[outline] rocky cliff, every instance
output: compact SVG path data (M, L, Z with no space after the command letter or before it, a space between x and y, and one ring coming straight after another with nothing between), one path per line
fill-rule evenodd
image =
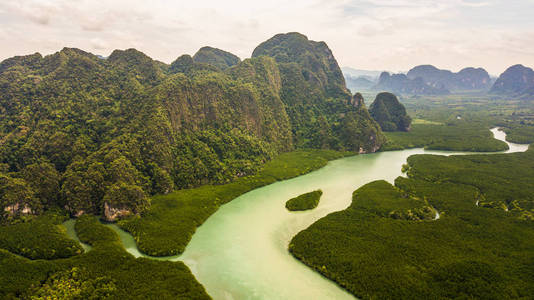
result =
M289 33L276 35L258 46L253 53L253 57L269 56L275 59L278 64L282 80L281 98L286 106L291 123L295 143L299 147L327 148L342 149L357 151L372 152L380 147L384 139L379 127L369 115L365 107L358 108L348 104L352 93L346 88L344 78L336 60L326 43L312 41L302 34L296 33Z

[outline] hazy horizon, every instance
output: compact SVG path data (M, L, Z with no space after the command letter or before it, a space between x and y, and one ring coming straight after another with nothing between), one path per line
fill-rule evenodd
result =
M117 0L102 4L84 0L8 0L0 3L0 61L16 55L25 55L37 52L46 55L59 51L64 47L75 47L99 55L107 56L115 49L135 48L155 59L169 63L182 54L193 54L203 46L211 46L231 52L243 59L249 57L256 46L276 34L297 31L316 41L325 41L332 50L340 66L366 70L408 70L416 65L429 64L456 72L465 67L484 67L491 75L498 75L511 65L520 64L534 68L534 19L530 16L534 8L534 0L512 1L488 0L455 0L447 1L407 0L327 1L323 0L286 2L278 1L251 3L243 0L220 2L202 0L193 2L158 0L149 5L142 1Z

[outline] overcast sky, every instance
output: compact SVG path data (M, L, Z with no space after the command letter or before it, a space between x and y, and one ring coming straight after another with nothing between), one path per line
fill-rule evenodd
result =
M114 49L135 48L156 59L169 63L182 54L193 54L201 47L207 45L227 50L243 58L249 58L255 46L277 33L299 31L311 39L325 41L330 47L341 66L372 70L406 71L415 65L430 64L455 71L467 66L484 67L492 74L498 75L511 65L520 63L534 68L534 0L449 0L445 1L415 0L373 0L361 1L339 0L267 0L263 1L243 0L194 0L182 1L160 0L0 0L0 60L13 56L39 52L44 55L58 51L65 46L78 48L106 56Z

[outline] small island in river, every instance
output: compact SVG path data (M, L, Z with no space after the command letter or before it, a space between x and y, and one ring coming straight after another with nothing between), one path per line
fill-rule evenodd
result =
M291 199L286 202L286 208L290 211L298 211L309 210L317 207L319 203L320 198L322 194L322 190L316 190L311 192L300 195Z

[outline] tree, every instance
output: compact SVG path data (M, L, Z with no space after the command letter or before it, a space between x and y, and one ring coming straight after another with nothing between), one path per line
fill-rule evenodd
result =
M17 216L23 214L36 214L41 212L42 206L35 196L34 192L24 179L18 178L13 178L3 174L0 174L0 208L2 209L0 213L4 215L12 215Z
M145 193L141 187L134 185L128 184L123 182L119 182L109 187L102 201L107 204L111 207L118 208L122 208L129 209L136 213L144 209L149 203L148 199Z
M151 164L152 191L157 194L166 194L174 190L174 183L172 178L167 171L161 168L154 164Z
M22 176L35 192L35 196L39 199L43 206L50 206L56 204L60 189L60 175L53 165L45 161L40 162L28 165L22 170Z
M76 215L80 213L99 213L105 188L105 169L102 163L95 162L89 163L89 161L82 159L71 164L64 175L64 180L61 191L62 199L62 204L72 213Z

